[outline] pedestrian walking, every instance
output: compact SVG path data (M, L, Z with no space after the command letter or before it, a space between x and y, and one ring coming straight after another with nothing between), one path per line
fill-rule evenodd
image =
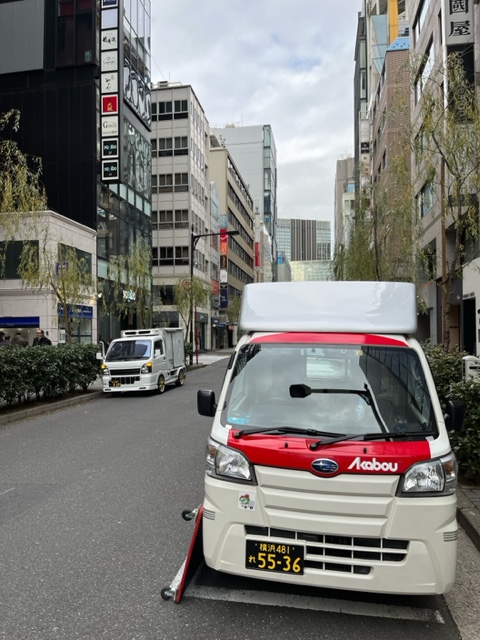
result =
M33 341L33 346L38 346L51 345L52 343L50 339L46 336L45 335L43 330L42 329L38 329L37 328L35 337Z

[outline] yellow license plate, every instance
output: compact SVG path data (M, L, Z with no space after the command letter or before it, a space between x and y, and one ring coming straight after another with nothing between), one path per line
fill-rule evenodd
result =
M110 382L110 386L113 387L120 387L121 385L121 381L117 379L112 379Z
M275 572L302 575L304 571L304 545L293 545L275 542L269 542L246 539L246 559L245 564L246 568L260 570L268 572Z

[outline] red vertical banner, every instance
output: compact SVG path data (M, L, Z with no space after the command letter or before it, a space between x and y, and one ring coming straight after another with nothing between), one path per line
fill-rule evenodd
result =
M228 249L228 239L227 230L225 229L221 229L220 232L220 255L227 255Z

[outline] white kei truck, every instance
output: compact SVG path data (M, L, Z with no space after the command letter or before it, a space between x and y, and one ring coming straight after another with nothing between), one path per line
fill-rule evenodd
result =
M192 574L189 566L198 556L214 571L302 586L397 594L443 594L452 588L455 578L458 530L456 515L457 464L447 432L463 428L464 404L450 400L443 414L426 356L414 336L417 324L416 287L408 282L319 282L253 283L244 287L239 323L243 333L230 360L218 400L213 391L198 390L197 401L199 414L214 418L207 449L204 502L198 509L182 514L185 519L195 519L195 531L183 570L161 596L178 602Z
M160 395L165 391L166 385L173 384L177 386L183 386L186 378L186 372L183 328L153 328L151 329L125 330L121 332L121 337L112 341L106 353L98 352L96 357L102 360L101 368L103 385L103 392L108 393L115 393L139 391L157 391Z

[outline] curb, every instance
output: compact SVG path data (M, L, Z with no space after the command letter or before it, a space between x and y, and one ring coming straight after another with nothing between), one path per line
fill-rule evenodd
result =
M458 505L457 510L457 517L459 525L464 529L467 535L479 552L480 552L480 512L465 494L461 486L459 486L457 490L457 501Z
M0 427L21 420L41 415L60 409L78 404L82 404L94 399L102 397L104 395L103 391L87 391L87 392L74 397L68 398L54 402L29 408L20 409L4 415L0 415Z

